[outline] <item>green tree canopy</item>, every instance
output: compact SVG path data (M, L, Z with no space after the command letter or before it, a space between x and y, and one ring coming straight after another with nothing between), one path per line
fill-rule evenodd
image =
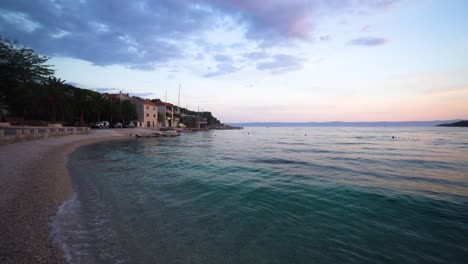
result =
M45 80L54 73L50 66L45 63L50 59L47 57L38 55L32 49L22 46L15 42L12 42L4 38L0 37L0 108L7 109L14 114L20 115L24 110L24 105L23 101L25 93L24 94L24 89L28 89L35 85L39 84Z

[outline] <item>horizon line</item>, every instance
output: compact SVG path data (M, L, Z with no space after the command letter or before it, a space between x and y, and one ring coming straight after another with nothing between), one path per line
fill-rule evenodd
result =
M427 122L444 122L459 121L468 120L468 119L455 118L457 119L436 120L424 120L402 121L299 121L295 122L287 121L258 121L236 122L224 122L228 124L231 123L237 124L236 123L250 124L257 123L271 123L292 124L297 124L318 123L406 123Z

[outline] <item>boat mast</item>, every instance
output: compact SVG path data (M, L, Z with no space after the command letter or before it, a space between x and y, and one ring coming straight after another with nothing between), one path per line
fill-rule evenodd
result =
M180 96L181 84L179 84L179 88L178 99L178 103L177 104L179 110L180 107Z

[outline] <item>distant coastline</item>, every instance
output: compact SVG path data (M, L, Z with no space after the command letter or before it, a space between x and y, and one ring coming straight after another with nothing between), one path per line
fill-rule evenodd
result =
M437 126L444 127L468 127L468 120L462 120L464 121L459 121L450 123L446 123L437 125Z
M458 119L455 120L446 120L424 121L411 121L393 122L389 121L375 122L343 122L339 121L327 122L257 122L235 123L227 123L232 126L249 127L432 127L448 123L453 123L461 121L463 120Z

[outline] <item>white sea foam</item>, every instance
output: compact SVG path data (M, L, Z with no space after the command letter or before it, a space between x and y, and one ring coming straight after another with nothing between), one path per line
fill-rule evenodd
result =
M63 203L60 207L55 217L53 217L50 226L54 242L62 249L67 260L72 264L79 263L125 263L128 259L127 254L118 241L116 232L112 229L111 218L112 218L109 208L105 204L94 197L86 204L86 208L79 198L79 192L75 189L71 198ZM88 210L94 211L89 215L84 212Z
M84 243L89 235L87 230L79 223L79 219L80 203L77 197L78 196L76 190L72 193L72 197L61 205L56 215L52 219L50 226L51 226L51 231L54 241L62 250L67 260L71 263L75 263L73 256L85 256L89 254L86 251L87 245ZM81 244L71 243L72 236L75 241L82 241Z

